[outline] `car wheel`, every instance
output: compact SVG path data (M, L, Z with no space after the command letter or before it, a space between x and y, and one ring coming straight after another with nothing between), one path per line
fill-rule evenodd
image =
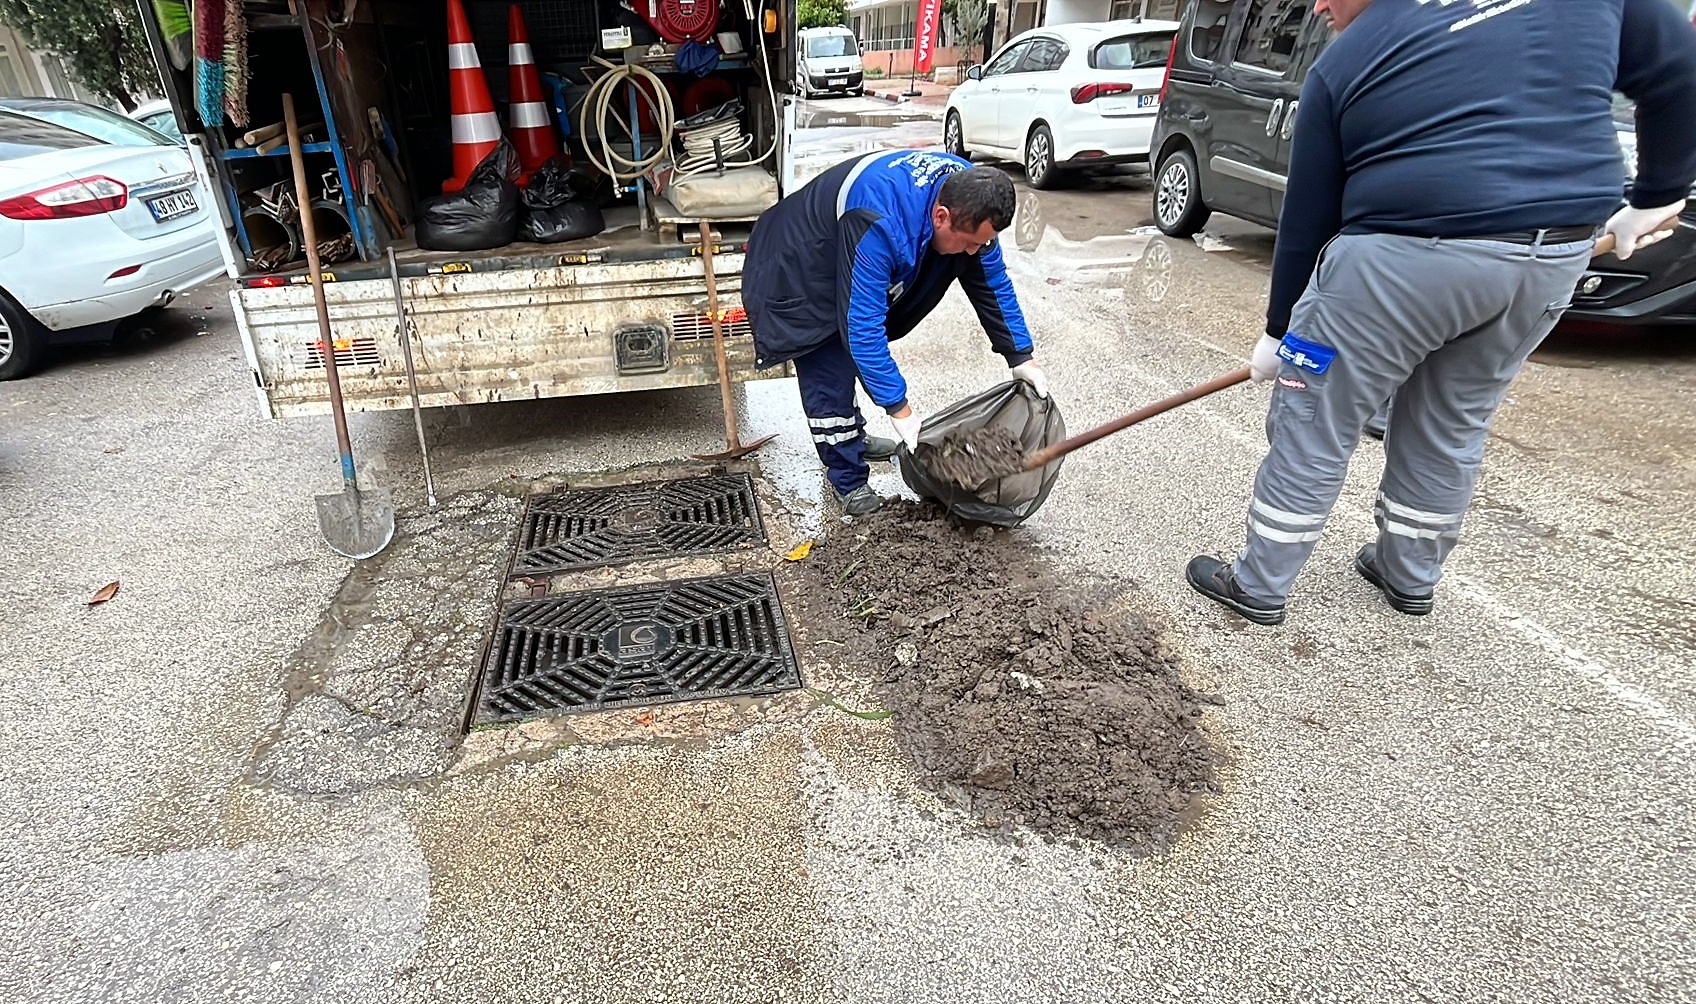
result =
M955 111L949 111L945 120L944 137L944 147L947 152L967 160L971 159L970 151L965 148L963 140L963 126L959 113Z
M1196 159L1187 147L1178 147L1162 159L1155 173L1154 194L1154 212L1156 227L1169 236L1184 238L1191 237L1205 225L1211 213L1202 200Z
M1028 183L1034 189L1049 189L1055 187L1059 180L1061 172L1056 166L1053 137L1048 125L1038 125L1030 134L1027 140L1024 164Z
M19 378L27 375L34 367L43 346L44 334L37 322L8 297L0 293L0 381Z

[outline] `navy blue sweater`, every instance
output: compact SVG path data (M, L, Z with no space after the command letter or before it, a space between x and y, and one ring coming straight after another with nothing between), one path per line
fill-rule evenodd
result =
M1672 204L1687 195L1696 176L1696 31L1667 0L1376 0L1320 54L1303 85L1275 251L1266 333L1281 338L1325 244L1338 233L1381 233L1458 238L1549 227L1600 225L1620 206L1624 188L1624 165L1611 116L1615 89L1636 101L1639 166L1630 201L1643 209Z

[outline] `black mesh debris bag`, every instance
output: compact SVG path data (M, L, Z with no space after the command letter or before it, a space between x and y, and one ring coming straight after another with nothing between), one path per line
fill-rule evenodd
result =
M571 241L594 236L605 230L604 216L599 205L592 201L596 185L586 172L567 167L562 158L554 158L532 173L527 186L520 191L525 209L519 235L526 241L548 243Z
M516 239L520 225L522 204L515 181L518 165L516 153L504 139L473 171L462 189L423 200L419 205L415 236L419 248L431 250L479 250L496 248L510 244Z
M1036 470L993 480L971 491L934 473L926 467L926 455L937 449L950 434L994 426L1007 430L1019 441L1027 455L1063 440L1066 436L1064 423L1054 398L1040 399L1026 383L1015 379L956 402L924 420L916 453L910 453L904 445L899 449L898 466L906 486L922 497L935 500L963 519L1005 527L1016 526L1034 514L1045 501L1059 473L1064 458L1058 458Z

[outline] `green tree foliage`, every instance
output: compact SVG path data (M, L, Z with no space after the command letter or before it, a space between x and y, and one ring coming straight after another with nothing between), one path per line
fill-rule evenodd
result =
M140 12L134 0L0 0L0 21L16 29L34 49L62 57L73 75L89 90L117 101L126 111L137 105L136 93L159 92L158 76L139 20Z
M847 10L846 0L798 0L797 11L798 27L802 28L835 26L846 24Z
M969 61L975 62L978 56L989 14L988 0L943 0L943 13L952 30L949 34L950 43L965 50L964 57Z

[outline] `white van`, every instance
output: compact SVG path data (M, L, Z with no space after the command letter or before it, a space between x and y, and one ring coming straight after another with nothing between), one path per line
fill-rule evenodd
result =
M831 92L859 95L864 94L863 69L859 44L852 32L845 26L803 28L798 32L797 59L795 78L798 93L804 98Z

